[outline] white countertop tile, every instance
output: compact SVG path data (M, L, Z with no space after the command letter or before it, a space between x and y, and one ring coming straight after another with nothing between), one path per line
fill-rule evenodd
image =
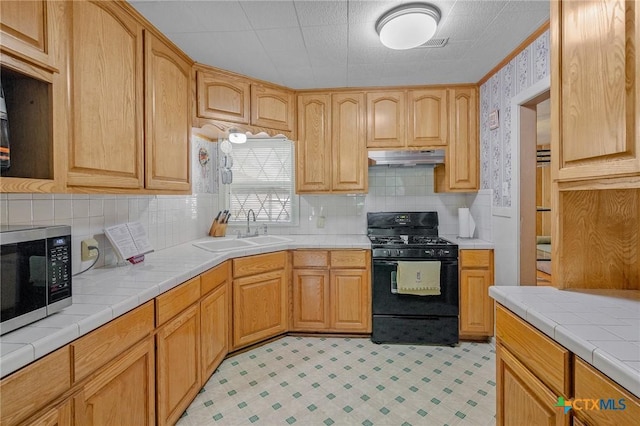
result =
M543 333L589 363L635 395L640 397L640 298L637 291L610 290L559 290L552 287L504 286L492 286L489 291L491 297L537 328ZM546 301L550 306L545 306L541 301Z
M208 237L148 254L144 262L136 265L112 266L91 270L73 279L73 304L60 312L33 324L0 337L0 370L2 377L16 370L146 302L228 259L249 255L299 248L321 248L332 249L349 248L370 249L370 242L366 235L294 235L278 236L288 239L280 243L215 253L193 246L193 242L213 240Z

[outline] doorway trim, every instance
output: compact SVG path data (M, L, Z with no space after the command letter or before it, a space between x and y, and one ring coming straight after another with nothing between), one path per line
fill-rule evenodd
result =
M550 91L550 77L547 76L515 96L511 99L511 112L512 116L511 131L512 175L512 184L516 189L512 195L512 204L513 214L512 219L517 221L517 226L515 226L517 246L516 255L516 262L518 274L518 283L523 284L521 281L521 231L522 227L521 216L521 135L521 108L542 95ZM535 281L530 284L534 285Z

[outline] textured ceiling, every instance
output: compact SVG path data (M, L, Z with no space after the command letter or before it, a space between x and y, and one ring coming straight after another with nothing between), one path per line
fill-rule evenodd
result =
M441 10L442 18L435 37L450 39L444 48L421 47L403 51L394 51L384 47L376 36L375 23L384 12L406 2L355 0L313 1L309 0L249 1L204 0L162 1L129 1L133 6L195 61L296 89L312 88L441 84L477 82L549 18L549 0L527 1L515 0L495 1L475 0L429 1Z

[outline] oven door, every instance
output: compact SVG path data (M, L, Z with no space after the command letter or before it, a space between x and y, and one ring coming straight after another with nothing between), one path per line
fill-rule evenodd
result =
M395 279L397 272L398 261L418 261L414 258L411 259L373 259L372 278L372 315L409 316L457 316L459 312L458 269L458 259L436 259L441 262L440 281L441 295L422 296L403 294L398 294ZM432 259L419 259L423 261Z

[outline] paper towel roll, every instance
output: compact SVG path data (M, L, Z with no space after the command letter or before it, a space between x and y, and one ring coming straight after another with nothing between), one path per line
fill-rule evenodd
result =
M458 236L461 238L472 238L475 230L475 222L471 216L468 208L458 208L459 222L459 229Z

